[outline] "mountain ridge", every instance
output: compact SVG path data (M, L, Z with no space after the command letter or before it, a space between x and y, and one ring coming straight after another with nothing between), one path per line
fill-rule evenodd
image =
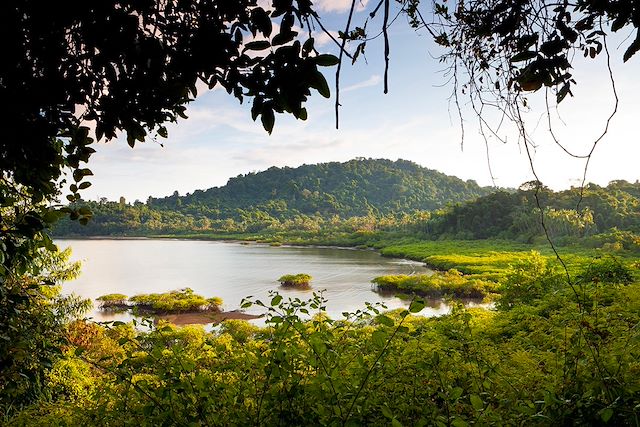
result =
M203 214L213 219L236 216L233 211L240 209L258 209L276 217L285 217L297 214L346 217L373 214L440 209L448 204L470 200L494 192L493 187L482 187L472 180L465 181L402 159L397 160L357 158L346 162L332 162L302 165L298 167L271 167L263 171L249 173L230 178L226 185L193 192L181 197L176 191L172 196L148 199L148 205L158 209L168 209Z

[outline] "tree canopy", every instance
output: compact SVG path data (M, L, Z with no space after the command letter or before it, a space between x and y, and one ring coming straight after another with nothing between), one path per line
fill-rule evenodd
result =
M72 181L68 198L71 202L80 199L78 191L91 185L85 179L93 173L83 166L95 150L91 146L94 140L109 140L124 131L131 146L149 136L167 137L165 124L185 117L186 104L196 96L199 87L221 87L241 102L247 97L253 98L252 118L259 118L269 133L274 126L274 112L287 112L300 119L308 117L304 105L313 88L328 98L329 88L318 66L336 64L336 57L316 54L313 38L298 35L293 24L302 25L315 15L308 0L274 2L268 11L249 0L229 2L214 1L146 1L124 2L114 0L102 2L67 1L62 3L20 2L3 2L0 8L0 35L4 41L4 59L0 67L0 98L12 106L0 118L5 136L0 143L3 194L13 191L31 198L34 203L57 195L63 170L70 167ZM37 230L52 220L34 210L26 224L20 217L12 221ZM2 233L3 240L20 226L6 223ZM72 218L87 220L90 212L72 211ZM13 199L5 195L1 206L13 206Z

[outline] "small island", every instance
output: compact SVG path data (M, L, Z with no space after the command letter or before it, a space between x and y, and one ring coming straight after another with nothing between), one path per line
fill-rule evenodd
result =
M278 280L283 287L293 287L297 288L306 289L310 288L310 283L312 279L312 276L302 273L300 273L295 275L291 274L281 276Z
M236 319L247 320L259 317L235 310L227 312L221 311L222 299L218 297L206 298L193 292L189 287L164 293L141 294L130 297L118 293L103 295L96 299L99 303L99 309L107 311L124 311L131 310L138 314L151 316L168 321L177 325L218 323L227 319Z
M167 314L197 312L209 312L218 313L221 311L222 299L215 297L208 299L200 295L194 293L191 288L186 288L163 293L140 294L129 298L123 294L107 294L96 299L100 302L100 308L104 310L120 311L134 309L141 313L152 314Z
M496 293L497 285L493 282L476 278L465 276L454 268L445 272L439 272L429 275L422 274L418 275L390 275L378 277L372 280L377 291L386 292L396 292L415 295L430 298L440 298L446 295L458 298L481 299L488 297Z

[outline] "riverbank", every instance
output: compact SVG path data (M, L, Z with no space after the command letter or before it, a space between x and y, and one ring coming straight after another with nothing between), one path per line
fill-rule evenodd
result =
M603 257L616 257L626 264L632 264L637 261L638 254L630 251L605 248L591 248L578 245L566 246L556 246L555 249L545 240L534 243L525 243L500 239L468 240L449 239L441 240L427 240L397 232L363 232L347 233L299 232L289 233L284 232L272 233L231 233L227 234L213 233L170 234L149 236L153 238L240 242L282 246L327 248L377 251L381 256L419 262L433 271L444 272L454 269L469 277L497 282L503 280L508 269L524 260L533 252L540 253L555 265L561 268L567 267L569 274L577 274L595 259Z

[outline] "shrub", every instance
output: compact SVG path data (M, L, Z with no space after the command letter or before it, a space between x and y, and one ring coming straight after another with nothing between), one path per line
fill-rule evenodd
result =
M502 309L509 309L519 304L530 304L535 301L541 299L551 291L560 287L563 282L563 276L558 268L550 264L547 258L543 256L538 252L532 251L528 256L509 268L505 278L500 289L501 296L498 306Z
M129 298L133 308L156 313L175 313L199 311L220 311L220 305L222 305L222 299L215 297L207 299L200 295L193 293L193 289L185 288L180 290L176 290L165 293L139 294Z
M309 287L312 276L307 274L301 273L293 275L290 274L281 276L278 280L282 286L299 287Z
M585 268L578 277L579 280L587 282L598 282L610 284L629 284L633 282L633 275L630 268L629 268L616 258L612 256L607 256L607 257L596 260Z
M449 295L460 298L483 298L494 292L497 285L493 282L464 276L458 270L452 269L444 273L437 273L430 275L391 275L378 277L372 280L379 290L386 291L397 291L435 298L441 297L445 295Z
M100 302L100 309L115 309L124 307L128 307L127 302L128 298L125 294L112 293L114 294L109 294L98 297L96 300Z

